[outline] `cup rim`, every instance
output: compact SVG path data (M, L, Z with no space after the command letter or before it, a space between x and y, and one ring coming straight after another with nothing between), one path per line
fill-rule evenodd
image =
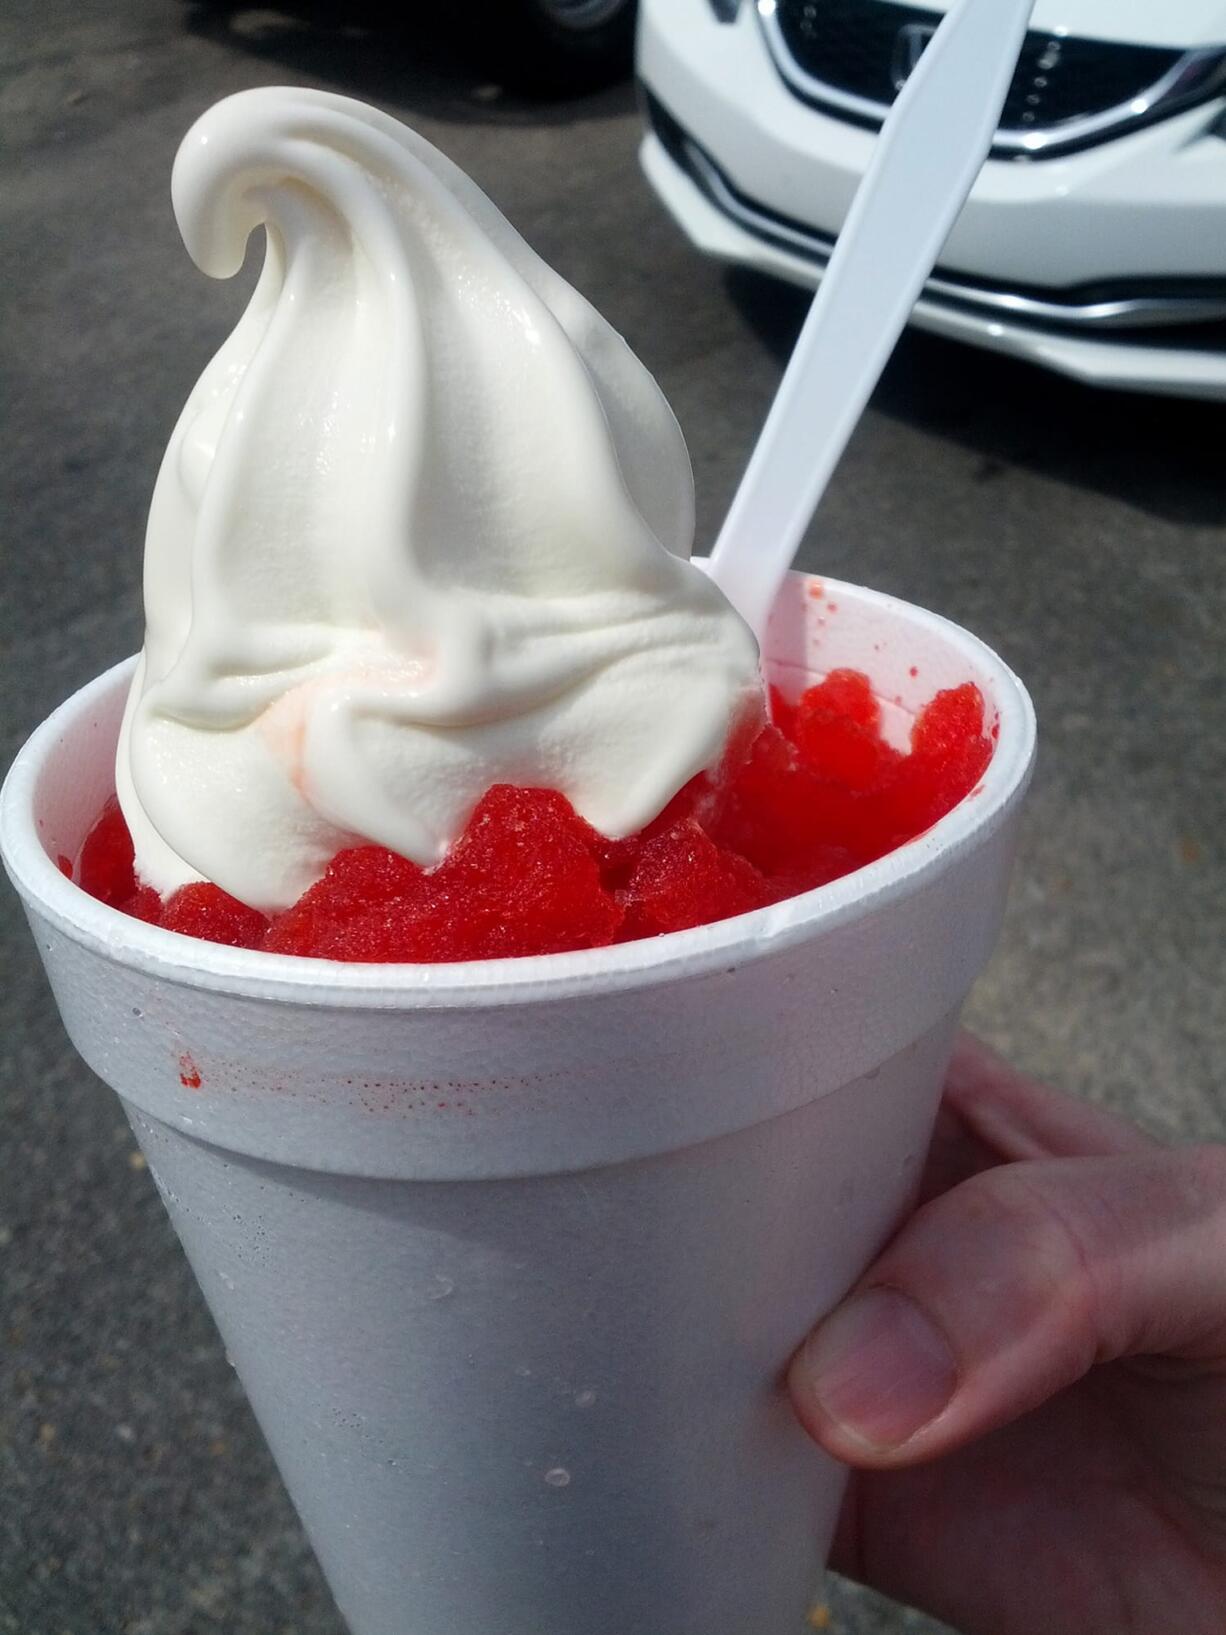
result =
M1033 763L1036 729L1032 703L1020 679L984 642L950 620L898 598L823 576L819 582L848 601L877 608L933 630L992 678L999 730L994 753L974 796L968 796L923 834L883 857L829 884L736 917L652 938L589 950L442 964L348 963L225 947L144 924L92 898L62 874L39 840L33 802L43 769L53 757L66 727L129 677L136 659L123 660L74 693L35 730L18 754L0 791L0 852L14 885L30 907L72 940L108 958L154 972L163 981L288 1003L366 1008L431 1008L565 999L590 991L613 992L686 980L768 956L920 890L997 830L1024 790ZM794 571L788 579L811 583L811 576Z

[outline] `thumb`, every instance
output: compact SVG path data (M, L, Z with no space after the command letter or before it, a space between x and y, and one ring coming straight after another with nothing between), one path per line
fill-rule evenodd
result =
M849 1296L819 1324L793 1360L788 1381L799 1417L815 1440L843 1462L867 1468L905 1467L943 1454L1029 1410L1083 1376L1094 1364L1140 1354L1226 1359L1226 1145L1090 1158L1021 1161L984 1171L924 1207L907 1224Z

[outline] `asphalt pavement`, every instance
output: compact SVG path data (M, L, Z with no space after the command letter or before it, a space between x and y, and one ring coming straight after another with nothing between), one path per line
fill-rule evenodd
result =
M689 440L699 492L699 542L709 542L749 453L804 307L795 292L705 263L683 243L637 172L638 120L629 86L549 107L516 101L444 43L351 5L301 12L135 0L120 5L11 0L0 17L0 255L6 295L0 365L4 523L0 613L2 760L64 695L140 643L139 566L145 513L160 455L187 391L240 310L254 270L226 286L200 276L180 244L169 206L169 167L179 137L212 100L240 88L289 80L365 96L415 125L479 181L536 248L620 328L666 389ZM1221 1068L1226 992L1222 979L1226 497L1226 411L1217 406L1104 394L917 334L899 346L805 543L801 565L903 595L964 623L998 648L1032 688L1043 743L1003 942L970 1004L970 1021L1026 1068L1130 1114L1172 1141L1226 1137ZM340 1624L113 1096L78 1063L63 1034L14 896L3 890L0 1031L0 1633L16 1635L340 1635ZM937 1625L834 1581L830 1627L843 1635L936 1630Z

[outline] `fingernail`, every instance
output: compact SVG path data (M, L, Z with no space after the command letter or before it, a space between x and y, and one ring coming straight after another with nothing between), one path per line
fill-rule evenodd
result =
M957 1368L946 1339L913 1300L893 1289L871 1289L850 1298L819 1325L804 1346L799 1359L802 1377L824 1416L856 1439L880 1450L898 1448L938 1415L951 1399L957 1383Z

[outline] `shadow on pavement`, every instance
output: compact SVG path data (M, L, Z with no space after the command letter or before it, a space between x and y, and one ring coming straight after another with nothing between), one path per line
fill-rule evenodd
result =
M1011 464L1118 499L1165 520L1196 526L1221 526L1226 520L1226 500L1221 481L1221 451L1226 445L1226 408L1223 404L1095 389L1034 366L915 330L905 331L871 401L878 412L948 439L982 455L976 478L989 483ZM733 304L780 363L786 361L808 306L808 292L755 273L733 268L726 277Z
M326 81L338 91L378 103L410 104L422 114L453 122L558 126L620 116L634 108L634 92L629 83L561 100L536 99L511 92L497 82L496 64L483 58L480 39L464 28L466 7L395 5L377 0L286 0L266 8L239 0L186 0L182 10L187 31L268 62L271 82L279 72Z

